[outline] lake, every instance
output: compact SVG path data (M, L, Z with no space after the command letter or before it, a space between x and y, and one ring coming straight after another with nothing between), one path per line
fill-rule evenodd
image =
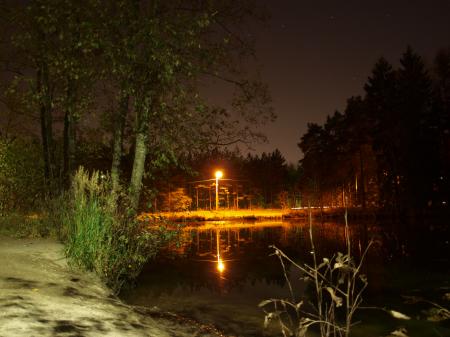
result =
M158 308L192 319L200 323L213 325L228 335L247 337L254 336L280 336L279 330L273 323L267 328L263 328L264 312L257 305L265 299L290 297L282 266L270 245L275 245L293 259L301 263L312 263L308 223L300 221L235 222L219 221L185 225L181 232L179 242L162 250L158 257L147 264L138 280L135 288L123 292L120 297L129 304ZM363 271L367 276L369 285L364 294L363 306L397 310L409 316L411 320L398 320L391 317L386 311L374 309L361 310L355 319L362 322L354 327L353 336L385 336L399 328L407 329L407 336L450 336L450 320L428 321L435 312L432 304L423 301L407 304L403 296L414 296L450 308L450 300L443 297L450 293L449 243L448 226L444 224L421 224L416 226L387 223L376 223L351 221L350 228L353 255L358 258L370 240L374 242L365 260ZM338 251L345 252L345 227L343 223L321 223L315 220L312 227L315 246L318 256L329 258ZM301 279L302 275L295 267L287 266L287 271L296 295L308 297L307 287Z

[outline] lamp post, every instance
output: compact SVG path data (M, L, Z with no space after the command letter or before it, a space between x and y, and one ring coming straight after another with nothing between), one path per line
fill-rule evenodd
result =
M216 189L215 202L216 206L216 210L220 209L219 208L219 194L218 196L219 189L218 187L219 179L222 178L223 174L223 172L219 170L215 172L216 184L215 184Z

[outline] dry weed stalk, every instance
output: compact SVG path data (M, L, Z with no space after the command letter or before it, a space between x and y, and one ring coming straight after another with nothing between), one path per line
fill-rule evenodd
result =
M298 263L294 261L282 251L273 245L274 254L279 258L290 293L290 299L268 299L259 304L265 312L265 327L272 321L276 321L279 325L284 337L289 336L304 337L311 326L318 326L321 336L343 336L348 337L352 326L354 313L362 303L362 294L368 284L367 279L360 271L365 257L372 243L370 240L357 264L352 254L350 235L346 211L345 216L345 237L347 250L345 254L339 252L330 258L323 258L320 263L314 243L312 227L312 217L310 211L309 218L309 234L312 248L311 252L313 260L312 265ZM302 272L304 281L312 283L314 296L309 301L305 298L296 298L286 268L286 261ZM338 314L344 319L338 320Z

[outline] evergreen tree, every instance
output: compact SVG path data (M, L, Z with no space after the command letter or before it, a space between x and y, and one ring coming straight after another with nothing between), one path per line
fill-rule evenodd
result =
M437 151L437 166L434 172L433 187L433 193L430 198L432 206L444 206L449 203L450 199L450 47L439 51L434 61L434 76L435 78L433 90L433 106L432 117L430 123L430 133L433 137L432 142L433 149Z
M375 65L364 87L366 94L365 98L372 127L371 135L373 140L373 148L376 154L377 168L377 178L379 185L381 206L398 209L400 200L399 182L400 176L401 145L398 137L401 127L401 119L397 110L397 85L396 74L392 67L384 58L380 58Z
M432 132L429 126L431 114L431 80L421 57L408 47L400 60L401 67L398 71L398 109L401 124L397 136L401 144L402 158L400 165L400 183L402 195L402 204L406 207L412 209L423 208L426 204L432 184L432 180L435 175L433 171L437 160L432 142Z

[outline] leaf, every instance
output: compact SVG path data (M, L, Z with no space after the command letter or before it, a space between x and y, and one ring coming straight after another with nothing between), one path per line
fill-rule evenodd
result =
M300 319L299 324L299 328L298 326L296 337L306 337L306 334L310 325L311 325L311 320L308 318L304 317Z
M366 284L368 283L368 280L366 275L362 274L360 274L359 277L362 282Z
M404 314L394 310L388 310L388 313L393 317L397 319L408 320L412 319L408 316Z
M326 287L325 289L329 292L332 298L333 302L334 302L336 303L336 307L338 307L342 306L342 302L343 302L342 298L336 295L334 289L333 289L330 287Z
M334 265L333 269L338 269L344 267L344 264L340 262L336 262Z
M261 302L258 304L258 307L264 307L264 306L273 302L272 300L265 300Z
M446 293L443 295L443 299L447 301L450 301L450 293Z
M399 328L401 329L398 329L390 333L391 334L387 337L393 336L402 337L408 337L407 332L408 331L404 328Z
M267 314L266 315L264 321L264 326L266 329L268 325L274 318L278 318L280 313L279 311L274 311L276 312L271 312Z

